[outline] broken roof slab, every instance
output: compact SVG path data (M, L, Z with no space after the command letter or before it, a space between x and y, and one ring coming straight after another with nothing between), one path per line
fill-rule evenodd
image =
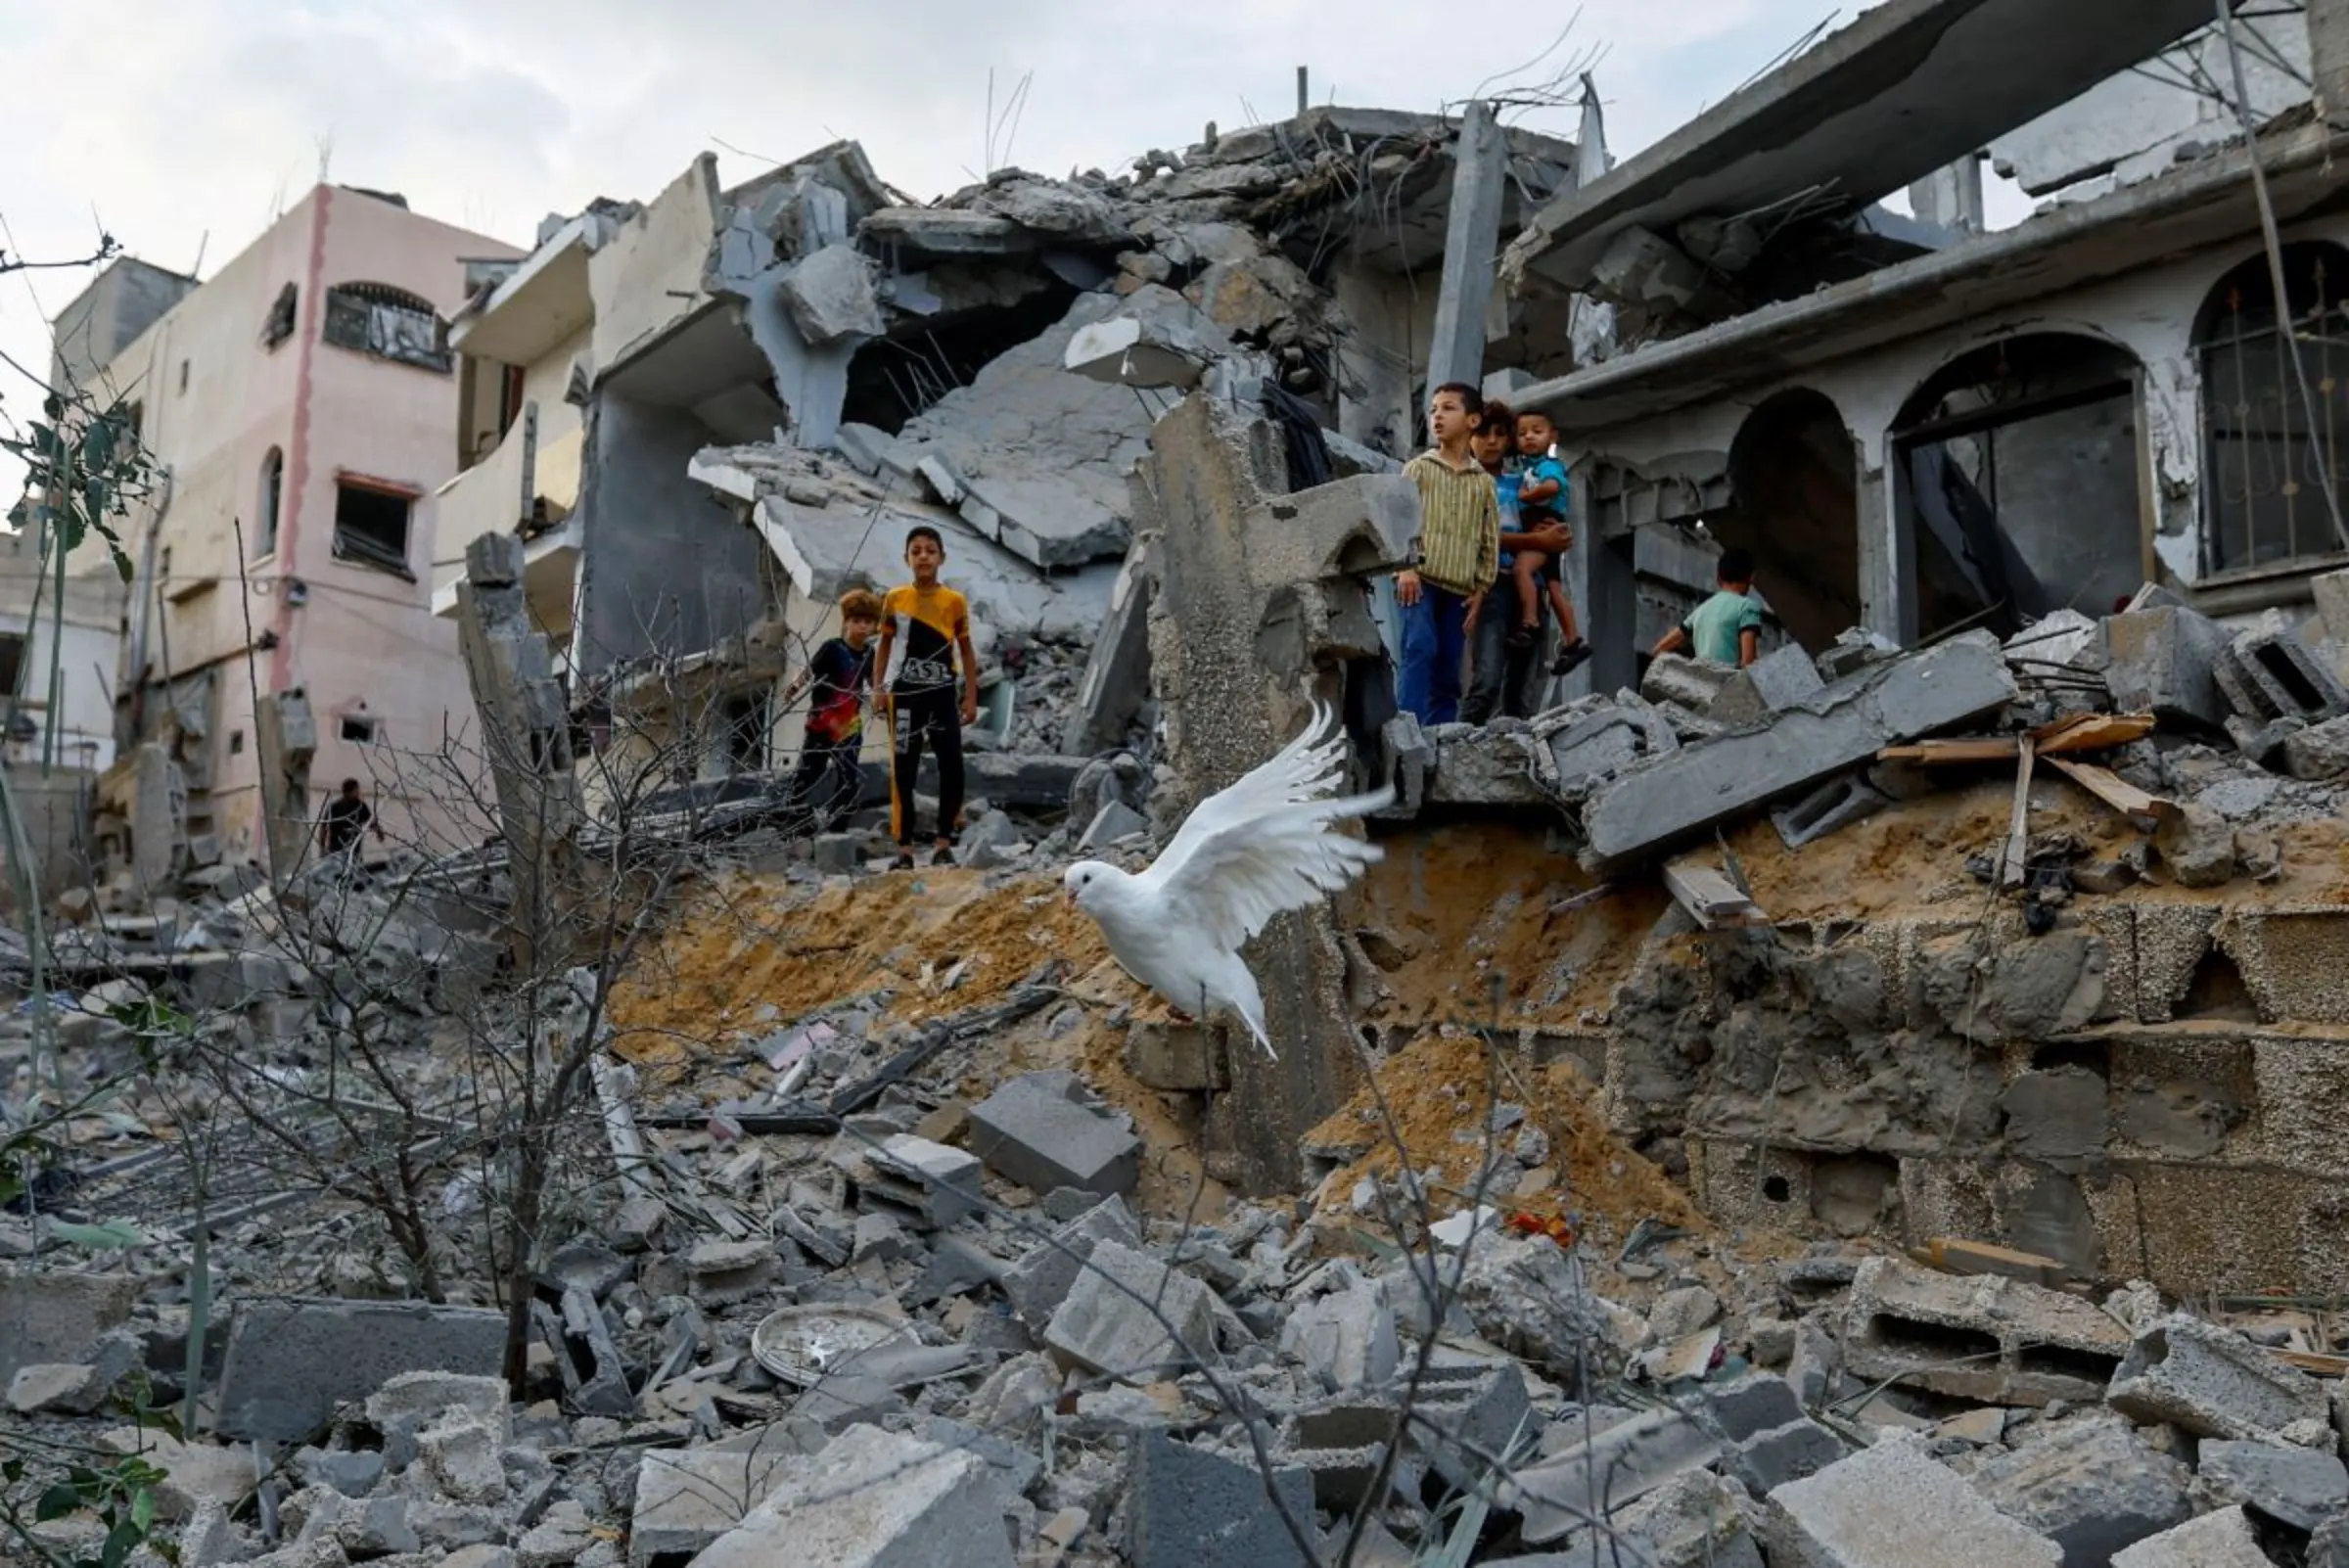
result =
M574 217L529 256L477 308L469 307L449 326L449 346L464 353L516 366L529 366L592 323L595 312L589 279L589 256L618 226L605 214L589 212Z
M1547 205L1504 253L1503 273L1517 279L1530 270L1570 286L1582 284L1613 236L1635 226L1664 231L1696 214L1748 213L1817 192L1843 210L1861 208L1988 145L1995 137L2065 103L2099 81L2159 52L2212 18L2205 0L1887 0L1780 69L1768 73L1605 176Z
M2238 145L2163 177L2086 203L2052 208L2019 225L1631 352L1515 393L1515 407L1546 409L1562 434L1603 431L1717 397L1783 382L1817 366L2223 245L2241 242L2252 228L2251 156ZM2280 223L2289 225L2349 203L2330 162L2349 152L2349 136L2310 123L2259 143Z

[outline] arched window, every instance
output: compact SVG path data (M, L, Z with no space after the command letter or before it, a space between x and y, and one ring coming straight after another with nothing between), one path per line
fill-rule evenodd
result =
M284 458L281 448L271 447L261 466L258 493L258 521L253 547L255 559L273 554L277 544L283 497Z
M444 342L444 327L429 300L382 283L351 282L328 289L322 336L328 344L431 370L448 373L454 360Z
M2202 379L2204 563L2211 572L2278 565L2334 554L2344 549L2325 494L2340 489L2349 412L2349 249L2310 241L2282 248L2286 299L2280 314L2268 257L2256 253L2220 279L2203 305L2195 336Z

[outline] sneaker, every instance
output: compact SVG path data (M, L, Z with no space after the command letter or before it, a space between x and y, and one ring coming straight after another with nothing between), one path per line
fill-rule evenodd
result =
M1506 647L1521 650L1532 645L1537 635L1537 628L1521 625L1510 629L1506 637Z
M913 870L915 862L910 848L901 848L891 864L894 870Z
M931 861L933 866L946 867L955 865L956 861L953 848L945 846L942 846L936 849Z
M1591 651L1587 641L1579 640L1560 650L1550 671L1553 676L1563 676L1569 674L1589 659Z

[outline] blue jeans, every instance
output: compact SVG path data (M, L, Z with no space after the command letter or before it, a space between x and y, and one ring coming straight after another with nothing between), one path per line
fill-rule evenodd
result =
M1456 722L1458 717L1466 644L1465 623L1468 601L1463 596L1423 582L1418 603L1402 609L1402 668L1398 696L1399 705L1428 726Z

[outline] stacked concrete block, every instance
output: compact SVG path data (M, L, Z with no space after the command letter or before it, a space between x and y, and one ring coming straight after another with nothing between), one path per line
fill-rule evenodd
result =
M1855 1276L1844 1355L1851 1372L1865 1380L1893 1379L1941 1393L1992 1403L2043 1405L2054 1400L2094 1400L2132 1348L2127 1330L2094 1306L2078 1298L2010 1278L1945 1275L1891 1257L1864 1261Z
M1902 1432L1817 1474L1776 1489L1769 1496L1765 1535L1773 1568L2059 1568L2064 1550L2048 1537L2004 1514L1953 1471L1933 1458L1922 1439Z
M914 1210L929 1227L943 1229L982 1211L981 1161L968 1153L909 1134L890 1136L870 1157L869 1166L881 1175L890 1191L882 1193Z
M2106 1398L2114 1408L2140 1422L2169 1422L2198 1436L2232 1440L2268 1441L2296 1428L2321 1430L2328 1427L2330 1414L2324 1388L2316 1380L2280 1362L2239 1335L2183 1313L2159 1319L2140 1333L2113 1376Z

